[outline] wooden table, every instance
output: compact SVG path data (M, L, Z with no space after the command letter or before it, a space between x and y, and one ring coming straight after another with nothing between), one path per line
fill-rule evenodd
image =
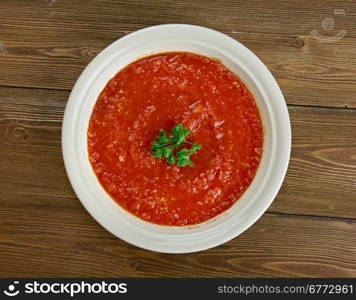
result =
M315 0L293 1L235 1L231 0L215 1L137 1L59 0L55 1L15 0L0 0L0 277L25 276L172 277L230 277L319 276L356 277L356 1L333 1ZM130 32L149 26L163 23L186 23L202 25L221 31L240 41L253 51L265 62L277 79L285 95L292 121L293 143L290 166L283 186L272 206L254 226L232 241L210 250L191 254L173 255L150 252L132 246L116 238L100 226L84 209L72 190L63 165L60 140L63 111L71 89L79 74L95 55L112 42Z

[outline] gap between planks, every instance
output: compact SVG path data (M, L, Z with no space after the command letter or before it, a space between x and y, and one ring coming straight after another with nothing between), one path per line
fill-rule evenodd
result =
M51 91L71 92L71 89L50 88L39 87L21 86L1 85L0 84L0 88L4 88L23 89ZM299 104L287 104L288 107L304 107L309 108L328 109L348 110L356 110L356 108L345 106L346 107L330 106L308 105L300 104Z
M267 210L264 214L267 214L271 216L281 217L294 218L298 218L315 219L327 221L329 220L342 221L349 223L353 223L356 222L356 218L347 217L327 216L323 216L304 214L294 214L282 212L278 212L270 211Z
M295 214L284 212L273 211L269 211L269 207L263 214L261 217L266 214L266 215L279 217L294 218L319 219L317 220L331 221L331 220L347 222L348 223L352 223L356 222L356 218L349 217L327 216L322 216L307 214ZM36 196L61 198L64 196L57 195L35 194L31 194L31 196ZM72 200L80 201L78 197L74 195L72 196L65 196L65 198L68 198ZM27 194L16 193L12 193L12 195L15 194L19 196L26 196ZM4 193L2 194L6 194L10 195L8 193Z

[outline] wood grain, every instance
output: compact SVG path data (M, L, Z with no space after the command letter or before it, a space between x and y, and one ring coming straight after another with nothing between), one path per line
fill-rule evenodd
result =
M209 277L234 276L254 277L258 276L313 277L331 276L336 277L356 277L356 234L356 222L330 219L275 215L267 213L250 229L237 238L219 247L198 253L179 255L156 253L134 247L114 237L101 227L86 213L77 200L71 198L47 196L10 194L1 196L0 225L0 276L15 277L61 276L66 277L94 276L105 277Z
M325 109L302 107L289 107L292 122L293 136L292 156L286 179L280 192L269 211L282 213L350 218L356 218L356 110L336 109ZM0 88L0 154L3 160L0 170L0 194L43 195L54 195L58 197L75 198L67 178L63 164L60 145L60 136L62 116L69 93L64 91L47 91L35 89Z
M0 277L34 277L38 276L69 277L238 277L356 277L356 34L356 2L347 0L271 1L250 0L194 1L172 1L56 0L0 0ZM70 185L63 165L60 140L63 111L71 89L82 70L101 50L115 40L138 29L162 23L187 23L205 26L221 31L240 41L256 53L267 65L278 81L288 102L293 134L292 155L287 175L281 190L270 208L256 224L238 237L216 248L194 254L172 255L152 252L140 249L118 239L97 224L80 203ZM346 34L339 42L329 40L339 32ZM327 37L321 40L311 33L312 29Z
M95 0L79 1L45 1L20 0L4 1L0 2L0 40L3 50L0 54L0 85L9 86L35 87L70 90L79 74L91 59L101 50L115 40L130 32L147 26L165 23L188 23L206 26L219 30L242 42L252 50L266 63L278 80L285 94L288 103L293 104L356 108L356 24L354 20L356 13L356 2L344 0L323 2L319 0L305 1L266 1L250 0L247 6L245 1L222 0L218 4L214 1L138 1L99 1ZM346 32L345 37L336 42L321 42L310 34L313 29L327 37L332 37L342 30ZM333 18L335 25L334 30L322 29L322 21L326 18ZM334 9L342 10L345 14L335 14Z
M295 214L344 217L351 218L356 218L356 110L327 109L302 107L289 107L292 126L292 150L290 163L285 181L276 199L269 211Z

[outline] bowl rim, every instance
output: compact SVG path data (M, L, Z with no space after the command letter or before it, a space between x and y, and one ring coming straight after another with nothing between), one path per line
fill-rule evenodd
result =
M185 24L163 24L145 28L131 33L115 41L98 54L83 71L73 88L65 109L62 127L62 150L65 168L74 191L85 208L103 227L116 236L129 243L148 250L169 253L184 253L200 251L217 246L239 235L253 225L269 207L277 194L283 182L289 163L291 147L291 126L287 106L282 93L275 79L269 70L255 54L239 42L220 32L201 26ZM80 177L80 167L73 153L75 149L73 130L78 124L74 114L76 102L83 97L83 91L90 88L84 83L91 75L92 71L108 63L107 58L120 48L125 48L123 44L132 43L146 35L148 37L163 31L172 33L180 31L209 35L220 41L222 46L238 47L256 67L259 73L274 96L273 104L277 113L274 117L277 121L275 130L279 130L281 137L279 137L280 143L278 151L278 166L273 169L278 170L274 175L274 179L266 197L260 201L258 208L253 214L246 217L242 224L238 226L233 225L221 235L215 232L214 239L194 244L173 246L172 238L177 238L179 235L161 234L161 238L167 239L167 243L158 243L155 239L159 237L137 226L136 231L141 231L138 236L128 234L113 226L109 221L104 219L104 210L107 217L115 218L114 214L104 202L99 204L90 200L92 197L89 191L84 191L83 181ZM121 225L122 225L130 219L123 219ZM145 235L149 236L144 241L141 237ZM138 218L131 215L126 218ZM129 226L123 230L130 230ZM149 223L142 220L138 222ZM166 51L158 51L157 53Z

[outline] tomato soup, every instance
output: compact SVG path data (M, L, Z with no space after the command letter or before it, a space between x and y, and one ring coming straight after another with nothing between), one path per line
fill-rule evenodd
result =
M217 60L188 52L168 52L145 57L131 63L115 75L107 84L97 100L90 119L88 131L88 150L90 163L99 181L108 194L123 208L132 214L146 221L161 225L180 226L197 224L208 220L230 208L237 201L250 185L255 175L261 159L263 144L263 128L260 115L253 96L239 77ZM164 160L153 157L151 151L151 144L162 129L168 132L177 124L181 124L191 131L186 140L202 145L202 149L190 157L195 165L183 167L169 164Z

